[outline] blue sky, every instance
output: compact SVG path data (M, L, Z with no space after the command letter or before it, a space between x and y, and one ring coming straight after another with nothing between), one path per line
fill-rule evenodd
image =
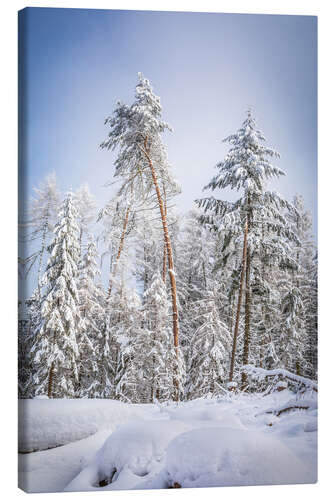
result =
M177 203L181 212L191 208L194 199L200 197L202 188L215 173L214 165L225 156L228 146L220 141L241 126L247 106L252 106L260 129L264 132L268 144L280 152L282 158L276 163L287 172L286 177L270 186L291 199L296 192L304 195L306 206L313 213L316 231L317 201L317 18L308 16L290 16L153 12L67 9L30 8L20 12L25 44L25 64L21 66L25 92L26 112L25 130L26 136L22 165L25 172L25 193L30 197L33 185L38 184L46 174L54 170L63 190L88 182L100 206L111 196L110 188L102 187L113 175L113 154L98 148L108 132L103 121L113 110L117 100L132 101L139 71L151 80L155 91L161 98L165 119L174 127L174 133L164 135L175 177L181 182L182 192ZM219 193L220 198L230 198L230 193Z

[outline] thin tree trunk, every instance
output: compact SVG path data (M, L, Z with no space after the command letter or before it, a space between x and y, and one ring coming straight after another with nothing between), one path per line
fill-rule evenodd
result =
M44 225L43 232L42 241L42 245L40 255L38 268L37 275L37 280L38 294L39 299L41 294L40 277L43 259L43 257L45 250L45 246L47 227L47 220L46 220Z
M233 340L233 344L231 357L229 377L229 382L233 381L235 358L237 342L238 333L240 316L241 305L242 299L244 278L246 266L247 239L248 231L248 216L247 214L245 223L243 244L242 265L240 280L239 289L238 300L236 314L234 333Z
M117 271L117 266L123 249L125 236L127 227L130 209L129 206L126 211L123 226L120 242L117 255L116 260L112 274L110 277L109 283L108 294L108 299L110 298L112 290L113 283L113 279Z
M232 304L231 308L230 321L229 328L230 332L232 331L233 327L234 316L235 302L235 295L233 292L232 296L232 300L231 298Z
M147 148L147 137L144 143L144 149L142 149L148 161L150 168L157 197L160 210L162 224L164 236L165 245L167 249L167 253L169 270L169 274L171 289L173 316L173 330L174 346L177 360L179 356L179 337L178 316L177 295L176 282L174 270L173 256L170 238L168 230L168 226L161 194L155 170ZM174 400L179 402L179 375L176 371L173 382L174 388Z
M250 336L250 331L251 309L251 286L250 281L251 263L251 259L250 250L248 247L247 251L246 266L246 282L245 305L245 328L244 335L243 358L243 365L247 365L248 363L249 350ZM242 384L241 389L244 390L247 384L247 374L244 372L242 372Z
M162 275L162 279L164 283L166 282L166 278L167 260L167 247L165 241L164 242L163 261L163 268ZM164 200L164 209L165 217L167 217L167 203L165 186L163 184Z
M263 368L264 347L265 339L265 331L263 330L261 335L259 349L259 367L262 368ZM262 322L263 322L264 329L266 328L266 324L264 318L266 317L265 312L265 308L263 304L261 307Z
M48 397L51 398L52 398L53 386L54 368L54 363L52 363L50 369L48 383Z
M203 276L204 288L206 291L207 289L207 284L206 273L205 268L205 264L203 261L202 266Z

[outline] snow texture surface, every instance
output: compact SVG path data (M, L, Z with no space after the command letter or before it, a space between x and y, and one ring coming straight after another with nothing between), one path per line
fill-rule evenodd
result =
M64 491L96 491L134 489L171 488L176 483L184 487L311 483L316 482L317 464L317 395L312 392L301 397L286 390L263 397L259 395L229 395L224 398L199 399L184 403L164 405L131 405L108 400L28 400L19 402L25 414L26 433L30 440L20 437L21 452L33 449L46 450L19 455L19 473L20 487L29 492ZM287 410L276 416L282 408ZM306 406L306 410L296 408Z

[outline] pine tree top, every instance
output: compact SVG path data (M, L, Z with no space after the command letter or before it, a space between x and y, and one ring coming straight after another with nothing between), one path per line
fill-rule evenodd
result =
M204 189L212 189L229 187L237 190L244 189L245 195L257 194L263 192L265 185L265 181L271 178L280 176L285 174L281 169L273 165L270 161L271 158L280 158L279 153L263 144L266 140L262 132L257 129L257 125L251 110L248 110L246 118L237 132L225 138L222 142L228 142L232 146L224 160L215 165L219 172Z

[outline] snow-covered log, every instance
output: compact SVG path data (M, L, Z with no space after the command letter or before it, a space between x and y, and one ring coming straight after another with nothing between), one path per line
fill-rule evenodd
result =
M302 385L311 390L318 391L318 387L317 383L308 378L297 375L284 369L278 369L268 370L250 365L245 365L240 369L256 380L261 381L269 377L277 377L289 380L294 383Z

